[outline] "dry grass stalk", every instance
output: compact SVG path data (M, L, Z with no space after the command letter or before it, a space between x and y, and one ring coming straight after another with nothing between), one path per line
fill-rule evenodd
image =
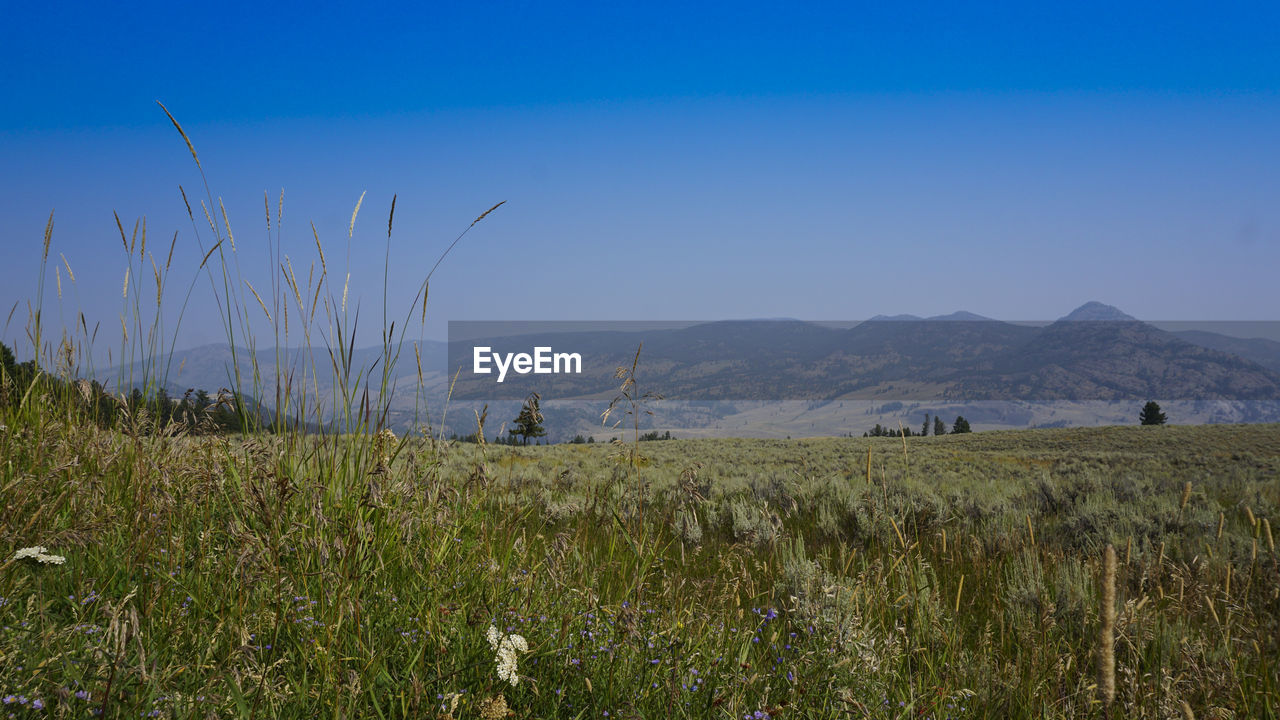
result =
M208 252L204 256L199 266L199 269L203 269L206 264L211 256L221 245L222 241L220 240L219 242L212 246Z
M45 228L43 245L42 264L47 258L51 242L54 223L54 211L51 210L51 212Z
M198 168L202 170L198 156L191 141L181 126L164 104L157 100L157 103L163 110L186 143L189 150Z
M120 236L122 240L123 249L127 252L129 251L129 246L127 238L118 214L113 210L113 215L115 219Z
M269 322L273 319L264 302L250 282L247 279L243 281L253 295L258 301Z
M1113 546L1108 545L1104 552L1103 561L1100 606L1100 628L1098 644L1098 686L1099 698L1103 705L1108 716L1115 697L1115 679L1114 634L1116 614L1116 554Z
M904 537L894 519L890 516L889 520L898 538L901 545L905 551L907 549L907 545Z
M904 457L904 465L909 473L909 459L906 439L906 435L901 420L898 421L899 427L899 432L902 442Z
M349 240L353 235L355 222L362 203L367 191L363 191L355 206L350 220L349 231Z
M473 226L481 221L488 215L506 202L505 200L497 203L482 213L472 222L471 226Z
M224 226L227 232L227 237L233 253L234 253L236 249L232 230L230 226L225 206L221 198L218 199L219 205L223 219Z
M1221 620L1217 612L1212 599L1209 595L1204 595L1206 603L1214 619L1216 624L1221 625Z

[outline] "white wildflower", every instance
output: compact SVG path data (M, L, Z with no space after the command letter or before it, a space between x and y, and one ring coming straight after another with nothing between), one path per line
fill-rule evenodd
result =
M34 547L22 548L16 552L13 558L14 561L30 558L34 559L47 552L47 548L40 546L32 546Z
M517 634L505 635L494 626L490 626L487 632L487 639L492 648L496 651L495 660L499 679L507 681L513 686L518 685L518 653L527 652L528 646L525 638Z
M48 554L48 549L42 546L33 546L18 550L13 557L13 561L19 561L25 559L32 559L42 564L50 564L61 565L65 563L65 556Z

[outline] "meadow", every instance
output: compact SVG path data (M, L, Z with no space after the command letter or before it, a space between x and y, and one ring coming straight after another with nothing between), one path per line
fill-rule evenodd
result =
M38 294L28 320L32 362L0 377L0 708L5 717L328 718L1146 718L1274 718L1280 715L1280 572L1272 529L1280 503L1280 425L1122 427L991 432L919 438L638 441L647 398L623 374L616 411L628 429L619 443L519 447L447 442L440 430L397 437L384 426L393 366L417 360L405 333L425 316L431 269L403 318L382 305L383 354L374 373L352 366L356 322L346 280L312 228L317 258L304 273L282 252L281 207L264 198L272 278L255 286L241 272L227 215L205 184L205 200L181 191L203 258L191 280L209 279L232 350L255 358L252 377L235 377L215 405L155 413L166 370L155 363L177 336L162 307L184 297L171 280L173 246L147 249L147 226L116 224L127 256L118 364L142 373L119 381L145 403L76 380L97 334L83 318L58 340L41 319L54 219L45 230ZM306 393L314 366L294 376L256 365L257 340L323 348L340 383L327 398ZM274 386L274 422L249 422L243 399L263 396ZM241 431L217 432L212 414L233 408ZM58 294L76 278L66 257L53 267ZM194 145L173 120L202 174ZM253 332L265 316L271 338Z
M0 567L0 697L14 717L744 717L1275 717L1277 705L1278 570L1271 523L1280 504L1280 428L1273 426L1129 427L998 432L902 439L676 440L655 443L503 447L382 436L183 436L140 426L102 430L65 412L9 412L0 435L3 563ZM1116 552L1112 702L1099 685L1102 559L1108 543ZM35 545L65 558L63 565L11 558L14 550Z

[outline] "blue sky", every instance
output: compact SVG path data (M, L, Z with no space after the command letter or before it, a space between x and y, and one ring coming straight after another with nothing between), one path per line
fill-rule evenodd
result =
M69 319L82 309L114 344L125 263L112 212L129 227L145 214L152 248L177 240L167 307L175 314L202 254L176 188L201 197L199 174L156 99L173 111L196 144L213 192L227 207L244 276L261 290L271 285L261 198L286 193L282 245L300 275L316 256L309 223L314 222L334 273L342 272L352 207L367 192L351 243L352 295L363 304L361 344L377 342L389 201L398 194L387 293L399 317L435 258L477 214L500 200L508 203L475 228L432 281L428 335L441 337L447 320L800 318L847 320L883 313L939 314L963 309L1005 319L1049 319L1096 298L1145 319L1273 320L1280 303L1280 55L1274 44L1280 5L1066 4L1062 6L939 4L494 4L344 6L10 3L0 35L0 304L20 304L5 336L21 338L27 300L34 300L44 222L55 209L54 257L64 253L77 277L58 304L49 268L45 317ZM179 347L221 340L205 280L199 280L179 334Z

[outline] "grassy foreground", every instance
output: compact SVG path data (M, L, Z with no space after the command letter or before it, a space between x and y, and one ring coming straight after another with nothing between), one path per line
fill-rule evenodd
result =
M1276 717L1280 698L1280 576L1271 525L1280 506L1280 426L1223 426L1021 431L909 439L732 440L509 448L361 436L203 437L107 430L31 407L7 412L0 435L0 697L3 716L30 717L762 718L767 717ZM1109 542L1117 555L1112 677L1102 671L1101 556ZM67 559L60 565L10 559L18 549L38 545Z

